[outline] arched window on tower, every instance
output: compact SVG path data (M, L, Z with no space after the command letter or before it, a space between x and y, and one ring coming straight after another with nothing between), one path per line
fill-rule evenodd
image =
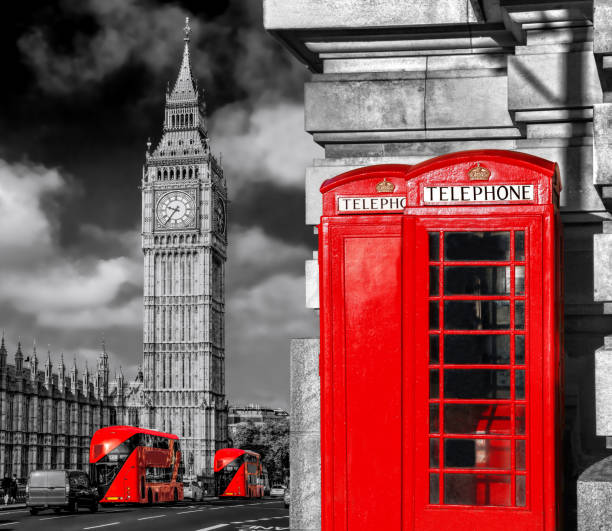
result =
M174 169L171 169L170 172L170 179L173 179L174 177Z
M186 177L187 172L186 168L183 168L182 171L182 178L185 179Z
M163 173L163 180L167 180L168 178L168 171L165 169Z
M197 177L199 173L199 168L196 167L195 170L195 176Z
M183 114L181 114L181 126L184 126L185 124L185 115Z
M158 170L157 172L157 176L158 180L161 180L162 174L161 170Z
M189 174L188 172L189 178L191 178L193 177L193 168L190 167L189 170Z
M189 118L190 125L193 125L193 113L190 113Z

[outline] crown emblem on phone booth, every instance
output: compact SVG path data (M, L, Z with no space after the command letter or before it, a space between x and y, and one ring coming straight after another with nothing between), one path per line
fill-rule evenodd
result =
M468 173L470 180L488 180L491 174L490 170L480 165L478 162L477 165L471 168Z
M376 187L376 191L379 193L389 193L394 191L395 190L395 186L392 182L388 182L385 177L381 182L377 183Z

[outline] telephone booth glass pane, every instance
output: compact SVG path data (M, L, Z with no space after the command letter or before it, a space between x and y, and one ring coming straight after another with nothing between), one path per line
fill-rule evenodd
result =
M429 460L430 484L429 503L435 505L526 507L526 487L529 470L526 451L529 434L526 430L528 357L526 352L527 318L525 313L529 270L525 255L525 232L521 230L469 231L433 231L429 232L429 320L429 352L429 387L430 415Z

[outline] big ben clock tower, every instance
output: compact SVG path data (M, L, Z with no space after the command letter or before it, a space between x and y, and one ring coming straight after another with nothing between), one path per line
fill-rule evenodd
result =
M190 27L186 20L183 57L176 83L166 94L165 114L162 137L154 149L148 144L142 182L142 243L144 255L144 419L148 427L176 434L180 436L186 472L211 480L214 451L225 444L227 431L227 414L225 402L224 295L224 266L226 258L226 184L221 167L210 151L205 118L205 105L191 72L189 49Z

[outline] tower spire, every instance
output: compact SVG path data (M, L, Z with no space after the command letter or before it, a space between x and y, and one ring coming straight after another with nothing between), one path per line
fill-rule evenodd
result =
M191 28L189 25L189 17L186 17L185 27L183 28L184 34L184 47L182 60L177 79L171 92L168 97L168 101L174 101L197 100L197 95L191 69L189 44L190 40Z
M185 20L185 27L183 28L185 36L184 39L185 41L189 41L190 40L191 28L189 25L189 17L186 17Z

